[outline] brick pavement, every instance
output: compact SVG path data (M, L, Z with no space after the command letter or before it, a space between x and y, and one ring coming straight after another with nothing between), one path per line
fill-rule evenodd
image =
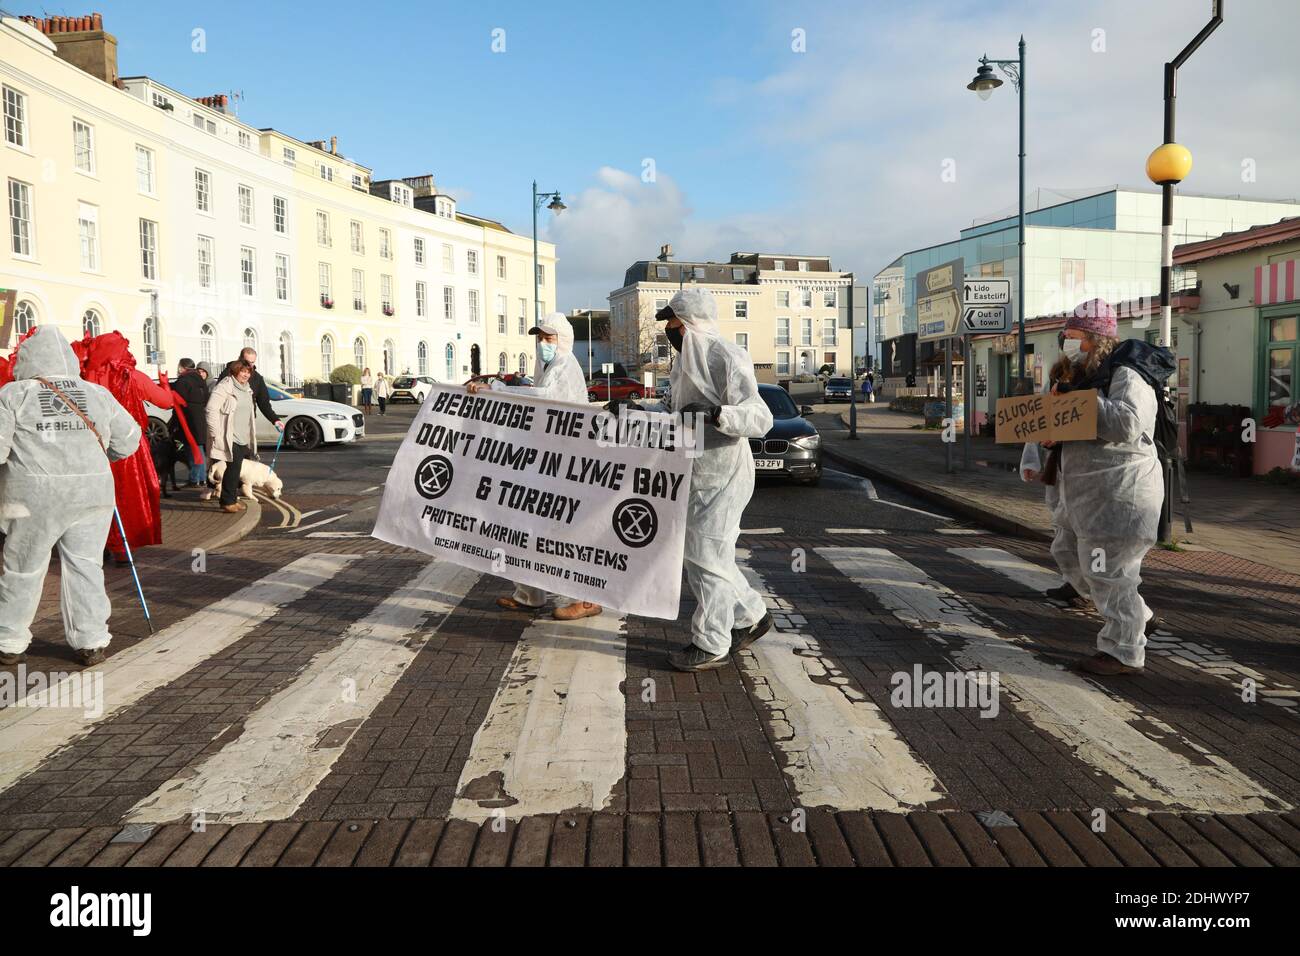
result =
M923 532L878 536L758 536L742 539L752 566L816 639L829 674L871 703L942 784L939 798L907 813L803 806L780 736L783 727L743 661L700 675L668 671L662 655L687 640L688 591L677 622L629 618L626 643L626 772L607 807L478 824L447 817L474 738L529 617L496 611L500 582L483 577L439 627L422 632L418 653L384 700L360 723L326 776L288 820L232 825L217 821L194 833L187 821L148 827L125 843L122 815L160 786L240 736L243 721L407 577L422 558L372 541L295 540L264 530L221 555L205 575L184 575L160 603L160 623L171 622L306 552L362 554L328 584L287 606L232 645L126 710L110 716L0 795L0 865L188 866L353 865L1296 865L1300 860L1300 819L1294 810L1242 814L1172 811L1136 800L1028 718L1009 697L991 720L952 707L901 709L889 705L891 674L915 666L948 671L962 640L925 640L814 550L825 544L888 549L957 591L1006 637L1030 641L1037 656L1063 664L1091 645L1098 622L1086 612L1063 609L947 552L953 546L995 546L1043 565L1051 563L1041 543L990 536L955 537ZM1300 674L1294 651L1294 578L1238 560L1226 564L1205 553L1160 553L1147 567L1147 592L1172 631L1168 656L1153 654L1146 677L1099 682L1107 694L1160 722L1149 729L1157 740L1177 736L1232 764L1291 805L1300 804L1300 761L1294 708L1241 701L1237 679L1213 673L1224 656L1253 669L1263 690L1295 688ZM807 550L807 570L793 572L789 557L795 547ZM1092 829L1100 810L1105 813L1105 832Z

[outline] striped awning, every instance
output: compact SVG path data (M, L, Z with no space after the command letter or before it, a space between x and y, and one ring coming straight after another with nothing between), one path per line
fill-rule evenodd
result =
M1254 301L1256 306L1269 305L1290 302L1300 298L1300 286L1297 282L1298 260L1293 259L1256 267L1254 278Z

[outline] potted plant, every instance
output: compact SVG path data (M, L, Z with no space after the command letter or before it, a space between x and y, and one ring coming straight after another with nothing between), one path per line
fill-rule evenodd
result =
M385 305L383 308L383 314L386 316L391 317L395 315L395 310L393 306L389 305Z
M324 294L321 294L320 299L321 307L328 309L332 309L334 306L334 301L329 297Z

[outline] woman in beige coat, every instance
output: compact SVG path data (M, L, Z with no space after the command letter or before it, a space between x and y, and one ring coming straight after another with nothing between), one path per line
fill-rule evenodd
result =
M208 441L208 454L210 461L222 461L226 463L221 485L220 503L223 511L231 514L243 511L245 507L239 501L240 476L243 459L256 456L256 407L250 382L254 366L240 358L228 366L229 375L223 379L213 388L207 405Z

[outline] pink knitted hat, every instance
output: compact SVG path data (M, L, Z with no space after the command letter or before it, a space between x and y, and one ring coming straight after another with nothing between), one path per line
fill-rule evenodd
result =
M1108 303L1098 297L1079 304L1065 323L1065 329L1077 329L1113 338L1117 336L1117 320L1115 311Z

